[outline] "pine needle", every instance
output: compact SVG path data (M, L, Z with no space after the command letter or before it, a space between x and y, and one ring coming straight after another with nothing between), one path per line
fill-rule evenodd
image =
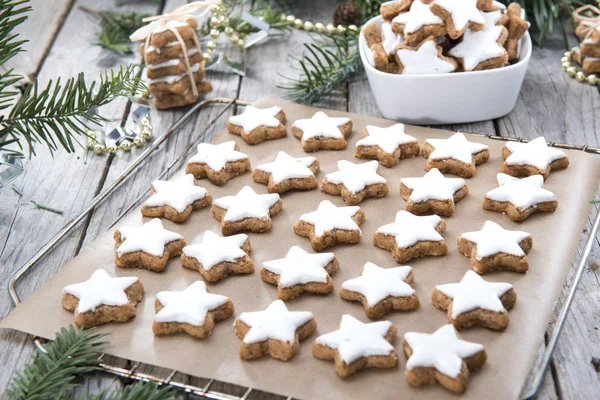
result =
M149 400L174 400L177 398L174 391L171 387L165 386L162 387L153 382L145 382L141 381L131 385L127 386L121 390L107 390L95 396L90 397L89 400L142 400L140 399Z
M151 14L126 11L116 11L108 10L98 11L79 5L80 9L97 18L100 29L94 44L98 45L106 49L114 51L121 54L129 54L133 52L133 47L129 37L134 32L146 23L142 20Z
M322 41L315 43L305 44L306 52L298 62L301 72L299 78L290 78L280 75L286 82L278 87L286 92L284 96L298 103L310 104L315 102L336 89L362 70L362 65L358 51L357 36L351 35L337 35L328 37Z
M64 213L64 211L45 205L34 200L30 200L30 202L36 206L37 208L55 213L61 215L65 214Z
M42 142L54 153L60 146L68 152L73 152L77 143L74 139L75 135L85 135L86 120L99 124L106 120L99 114L89 112L110 102L120 96L133 97L147 89L139 78L140 66L130 65L115 71L108 71L101 75L98 81L87 84L83 73L62 83L60 77L56 82L50 81L44 88L40 88L37 79L33 84L28 86L7 117L0 114L0 130L4 135L4 139L0 141L0 149L22 156L22 150L27 146L30 156L35 154L34 145ZM19 151L6 147L15 142L19 147ZM0 90L2 80L0 75Z
M98 333L95 329L75 329L72 325L67 328L62 328L54 341L44 345L45 353L38 349L33 359L33 363L26 366L22 372L18 372L13 380L7 393L10 400L25 399L34 399L65 398L78 384L73 381L74 377L79 374L96 370L99 364L98 356L107 342L101 341L107 334Z

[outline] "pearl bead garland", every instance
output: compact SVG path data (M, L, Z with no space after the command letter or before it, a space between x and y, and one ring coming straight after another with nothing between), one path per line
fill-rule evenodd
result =
M600 81L596 74L590 74L586 76L582 71L578 71L577 67L573 64L572 59L575 52L579 50L579 46L575 46L568 51L564 53L560 61L563 69L569 76L575 79L579 82L585 82L591 85L597 85Z
M97 132L90 129L86 130L87 139L86 146L88 150L92 150L95 154L100 155L107 153L110 154L115 154L118 149L128 153L132 149L132 144L138 147L144 146L147 141L151 140L153 136L152 133L153 128L150 119L150 115L146 114L139 122L140 130L139 134L132 139L134 140L126 139L117 145L105 146L97 141L98 136Z

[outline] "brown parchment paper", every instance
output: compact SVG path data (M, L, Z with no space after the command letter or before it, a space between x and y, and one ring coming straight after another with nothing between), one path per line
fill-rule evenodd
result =
M379 226L392 222L397 211L406 207L399 194L399 178L424 175L425 159L421 156L403 161L392 169L380 167L379 172L387 178L390 190L386 198L365 200L360 205L366 213L361 244L332 247L342 267L334 277L334 293L324 296L306 294L286 303L291 310L311 310L319 326L317 333L301 343L299 354L288 363L266 357L253 361L242 361L238 355L239 339L233 334L232 323L241 312L262 310L277 298L277 288L261 281L258 271L262 262L283 257L293 244L312 251L308 239L295 235L291 227L300 215L314 210L322 199L343 205L341 198L327 195L318 190L282 194L283 211L275 217L272 230L264 234L249 233L256 270L252 275L230 277L216 284L209 284L209 291L230 296L236 308L234 317L218 324L207 340L196 340L184 334L155 338L151 330L156 292L164 290L181 290L202 277L199 273L182 267L178 258L172 259L163 273L117 268L113 261L115 249L112 230L99 237L2 321L0 327L15 329L52 339L59 328L73 323L73 315L61 308L61 290L66 285L86 280L94 270L101 267L118 276L138 276L147 290L132 322L105 325L99 330L111 332L107 353L134 360L174 369L196 376L215 379L297 398L358 398L455 399L454 395L437 385L415 388L408 385L404 376L405 360L400 344L406 331L432 332L447 322L446 313L433 307L430 298L434 285L459 281L469 268L469 259L459 253L456 242L460 233L480 229L486 220L493 220L508 229L521 229L532 233L534 246L529 256L530 268L526 274L504 273L487 274L485 280L512 282L518 295L516 307L510 313L510 324L504 333L478 328L460 332L464 339L484 344L488 354L488 362L482 370L471 375L466 397L493 399L516 398L531 368L574 254L600 175L600 161L580 151L567 151L571 164L567 170L551 173L545 186L557 195L559 206L555 213L534 215L521 224L511 222L504 214L482 210L481 204L485 192L495 187L495 177L500 167L503 142L474 137L468 139L490 145L491 161L478 167L476 177L467 180L469 195L457 205L455 215L446 219L448 228L445 237L449 245L449 255L442 257L431 257L408 262L414 269L417 293L421 301L420 309L408 313L394 312L384 316L399 329L395 347L399 355L399 366L388 370L366 370L345 381L337 376L332 363L315 359L310 350L316 336L336 329L342 314L347 313L368 322L361 304L343 301L337 293L343 281L358 276L365 262L370 261L384 267L397 266L391 254L372 245L372 235ZM395 122L336 111L327 111L330 116L350 116L355 126L345 151L321 151L314 154L320 161L322 170L318 175L319 180L336 169L337 159L364 162L353 157L355 145L367 124L387 126ZM249 146L237 136L222 131L214 142L235 140L242 151L248 154L253 166L271 161L280 149L294 156L304 156L298 140L289 133L286 138ZM183 234L188 244L199 242L205 229L220 232L219 225L208 209L193 212L187 223L176 224L163 220L165 227ZM215 198L236 193L243 185L251 185L258 193L266 193L266 186L254 183L248 173L218 188L207 180L202 181ZM311 116L317 109L270 98L256 102L259 107L282 105L288 117L288 132L294 120ZM447 138L452 132L409 126L405 129L422 143L426 138ZM120 221L116 226L141 225L145 220L137 209Z

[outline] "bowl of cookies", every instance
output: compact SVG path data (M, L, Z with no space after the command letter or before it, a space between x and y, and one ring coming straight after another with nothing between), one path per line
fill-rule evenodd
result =
M397 0L383 3L380 10L381 15L373 18L364 25L359 36L359 52L374 98L383 117L412 124L442 124L463 123L494 119L508 114L515 106L531 55L532 45L528 31L529 25L520 6L516 2L506 6L494 0Z

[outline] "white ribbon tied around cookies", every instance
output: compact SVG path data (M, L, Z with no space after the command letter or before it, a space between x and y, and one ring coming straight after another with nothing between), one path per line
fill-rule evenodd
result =
M182 6L174 10L170 13L144 18L142 22L150 22L149 24L142 27L137 30L130 36L130 40L134 42L145 40L144 55L144 61L147 66L147 61L146 50L148 47L152 33L159 27L163 27L173 33L181 46L188 75L190 79L191 88L192 92L197 99L198 93L195 79L192 70L186 46L184 41L177 29L169 26L168 23L172 21L178 21L185 22L190 18L195 18L194 13L199 10L205 8L204 12L198 16L202 16L210 11L210 6L221 4L221 0L206 0L190 3ZM192 38L197 49L200 51L200 45L198 37L195 33Z
M585 26L582 30L584 34L584 40L589 38L592 34L595 29L600 27L600 9L592 5L589 4L578 8L573 11L572 16L575 21L583 22ZM596 16L588 17L583 13L588 12Z

